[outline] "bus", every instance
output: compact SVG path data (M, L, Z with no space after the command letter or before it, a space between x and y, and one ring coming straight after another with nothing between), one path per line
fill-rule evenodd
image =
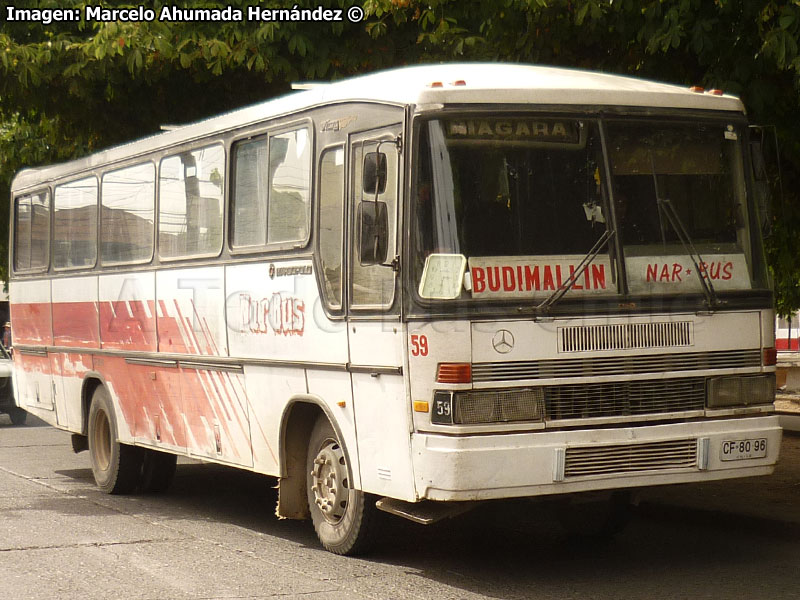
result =
M74 451L88 450L96 484L108 494L165 490L181 455L277 477L279 518L310 519L324 548L339 554L363 553L380 528L378 509L426 524L494 499L546 497L575 505L621 506L634 488L771 474L778 457L782 435L775 413L775 313L763 246L764 203L744 108L739 99L724 93L579 70L504 64L442 64L400 68L318 86L58 165L22 170L12 182L10 305L19 403L30 413L72 434Z

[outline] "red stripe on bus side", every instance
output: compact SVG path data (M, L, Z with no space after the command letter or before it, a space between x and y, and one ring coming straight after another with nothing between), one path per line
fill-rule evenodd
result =
M99 348L100 338L97 302L60 302L52 304L53 318L53 326L54 344L59 346Z
M100 303L100 336L104 348L111 348L136 351L156 352L155 302L147 301L147 311L142 300L123 301L106 302Z
M52 325L50 307L50 303L14 303L9 306L12 325L13 344L34 345L50 345L52 341Z

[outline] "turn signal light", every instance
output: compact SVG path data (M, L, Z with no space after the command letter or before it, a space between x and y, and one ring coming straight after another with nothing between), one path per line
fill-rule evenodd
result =
M775 366L777 363L777 349L773 347L774 348L763 348L763 366Z
M439 363L437 369L437 376L436 381L439 383L471 383L471 363Z

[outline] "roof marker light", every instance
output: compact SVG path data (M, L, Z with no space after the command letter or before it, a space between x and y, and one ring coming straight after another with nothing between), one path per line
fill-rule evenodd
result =
M721 96L723 95L723 91L719 89L712 89L708 91L709 94L717 96Z
M453 86L466 86L466 84L465 80L457 80L452 83Z
M692 86L688 89L692 92L698 93L702 93L705 91L703 87L701 86Z
M431 88L441 88L443 87L443 83L440 81L434 81L436 82L432 82L430 85Z

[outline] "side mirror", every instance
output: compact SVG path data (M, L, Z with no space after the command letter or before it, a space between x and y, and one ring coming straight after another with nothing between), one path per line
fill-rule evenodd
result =
M385 190L387 178L387 159L386 154L378 152L370 152L365 155L364 159L362 181L362 189L365 194L374 195L384 194Z
M388 249L388 212L386 202L363 201L358 204L358 239L359 259L362 266L378 264L383 264L387 261Z

